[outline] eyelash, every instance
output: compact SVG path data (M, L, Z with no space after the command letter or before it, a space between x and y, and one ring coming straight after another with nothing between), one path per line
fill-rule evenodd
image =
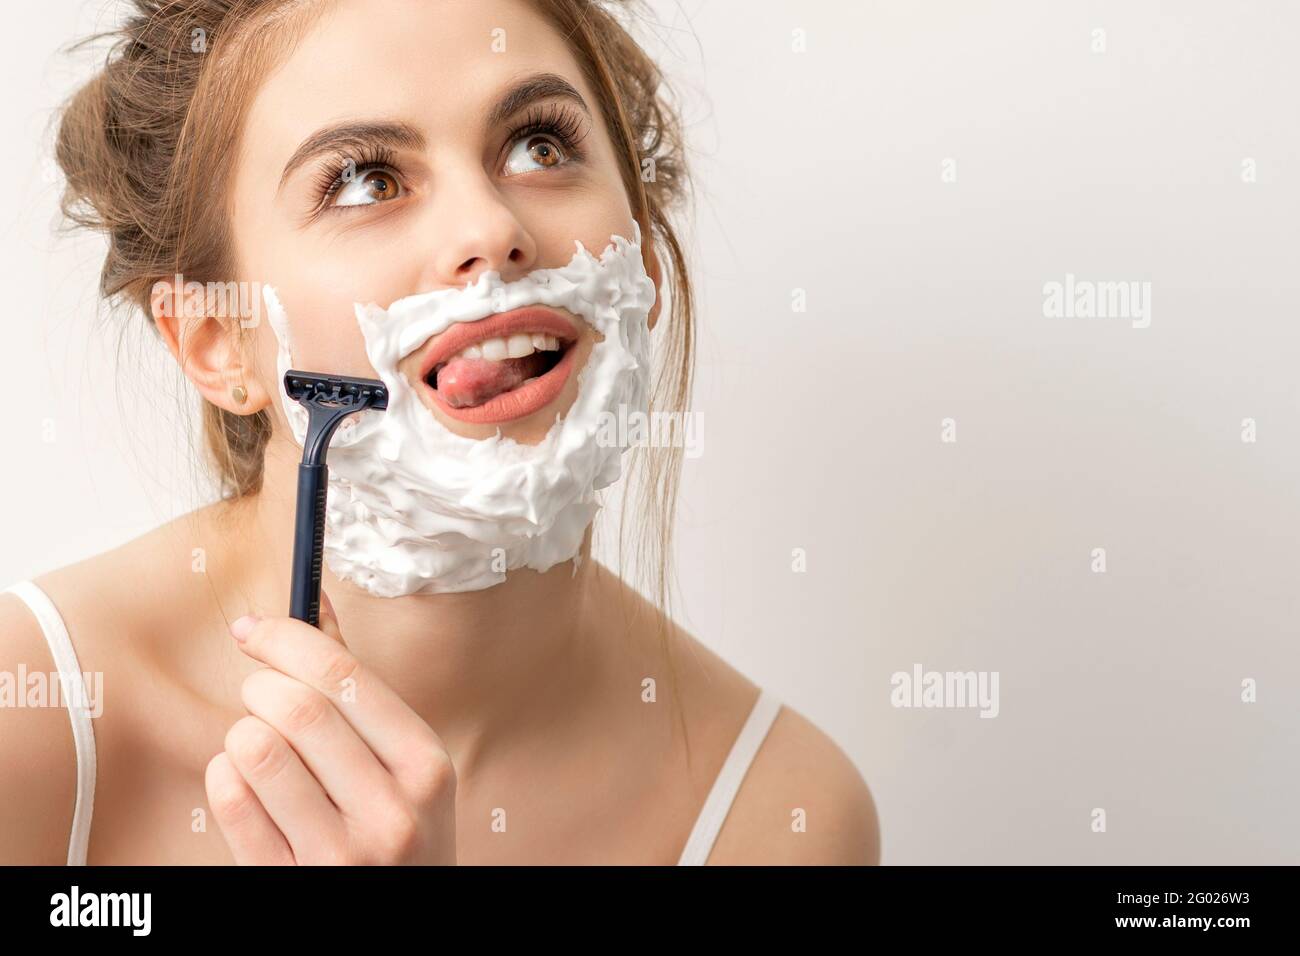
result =
M392 150L385 147L362 146L360 150L354 154L343 152L334 157L320 170L315 183L315 190L318 197L318 209L348 207L329 207L329 201L345 184L344 175L352 168L354 179L360 179L368 172L376 168L390 167L395 160Z
M553 136L572 158L579 161L585 157L585 151L579 146L586 134L582 130L582 123L575 110L551 103L547 108L534 107L526 114L523 124L512 130L508 136L508 143L512 144L523 137L544 134Z
M508 132L507 143L512 145L522 138L542 134L554 137L567 155L566 163L585 159L585 151L580 146L586 135L582 130L582 123L575 111L552 103L545 108L534 107L526 114L523 123ZM358 179L377 168L392 168L395 158L393 151L385 147L362 146L355 154L342 152L330 160L318 173L315 183L315 191L318 197L318 210L341 210L353 207L330 206L329 201L345 184L343 177L350 168L354 170L353 177Z

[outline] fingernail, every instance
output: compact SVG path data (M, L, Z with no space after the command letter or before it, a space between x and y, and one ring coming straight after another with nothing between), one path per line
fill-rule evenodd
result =
M250 614L241 617L231 623L230 630L233 637L239 642L243 642L251 631L256 622L261 619L258 615Z

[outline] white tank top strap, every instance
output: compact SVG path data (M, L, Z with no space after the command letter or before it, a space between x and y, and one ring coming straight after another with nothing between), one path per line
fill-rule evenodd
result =
M5 588L4 592L13 593L25 602L37 619L44 633L60 678L61 693L70 717L77 761L76 794L67 861L68 865L86 865L96 777L96 748L90 713L90 704L79 663L62 616L44 591L32 581L23 581Z
M688 838L677 865L704 865L730 810L735 797L750 766L782 706L780 699L763 687L746 721L739 733L716 779Z

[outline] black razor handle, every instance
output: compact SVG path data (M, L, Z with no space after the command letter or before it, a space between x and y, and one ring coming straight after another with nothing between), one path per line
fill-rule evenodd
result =
M295 524L293 568L307 568L307 574L295 574L291 583L290 616L314 626L319 626L320 588L322 567L326 501L328 486L328 465L323 463L315 465L300 464L298 472L298 505Z
M309 416L302 461L299 468L290 599L290 616L318 627L328 479L326 459L329 443L336 428L347 415L367 409L387 410L388 391L382 381L290 369L283 378L286 394L306 408Z

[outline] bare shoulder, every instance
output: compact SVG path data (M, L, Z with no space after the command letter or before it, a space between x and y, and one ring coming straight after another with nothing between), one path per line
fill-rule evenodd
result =
M58 670L45 630L27 603L14 593L0 593L0 865L65 863L76 795L77 758L71 720L59 683ZM159 541L168 535L160 528L106 551L30 578L52 605L68 634L82 674L110 674L115 692L125 690L120 699L130 702L129 686L140 648L132 639L158 595L150 585L158 561ZM95 715L96 748L102 758L105 744L121 737L127 722ZM96 693L93 675L89 693Z
M102 670L106 660L121 665L131 646L120 637L132 631L133 613L143 607L149 592L150 569L143 544L147 536L41 574L31 580L47 595L65 624L82 670Z
M49 687L50 675L57 671L44 633L28 606L16 594L0 594L0 799L0 865L52 865L65 863L75 795L76 758L69 717L60 698L53 706Z
M825 732L789 704L782 704L745 775L706 862L713 865L874 865L880 862L880 834L875 802L864 777L844 750ZM756 701L761 689L699 640L682 632L683 683L697 718L691 731L702 752L711 755L700 764L701 775L693 782L697 792L709 788Z
M84 671L112 663L115 674L122 675L136 659L146 657L155 649L151 640L193 612L193 581L200 577L191 572L193 558L189 545L197 538L194 529L207 508L180 516L109 549L48 572L34 579L55 605L66 624Z
M880 861L880 831L875 802L866 781L852 760L828 735L791 706L783 705L744 779L708 862L715 865L877 865Z

